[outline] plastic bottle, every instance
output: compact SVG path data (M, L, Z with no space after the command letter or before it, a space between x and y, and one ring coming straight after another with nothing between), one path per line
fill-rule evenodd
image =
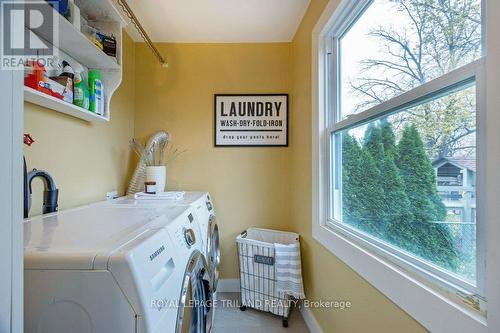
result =
M104 115L104 88L103 84L101 80L100 72L96 70L89 70L88 79L89 83L90 101L90 111L97 113L95 114Z
M74 71L70 64L66 61L63 60L62 64L63 68L62 72L60 76L65 76L70 78L73 79L74 75Z
M63 68L62 72L60 76L62 77L66 77L68 78L68 82L71 92L72 96L73 95L74 87L74 75L75 73L73 69L68 62L64 61L62 62Z
M73 104L86 109L88 110L90 106L89 95L89 91L84 80L83 81L82 73L78 72L74 74L74 100Z

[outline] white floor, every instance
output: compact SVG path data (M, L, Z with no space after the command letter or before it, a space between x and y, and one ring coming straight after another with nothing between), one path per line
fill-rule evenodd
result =
M215 321L213 333L252 333L256 332L269 333L310 333L302 317L298 308L292 309L289 320L289 324L288 328L282 327L282 317L248 308L246 311L241 311L238 306L239 293L217 293L218 302L215 312ZM230 300L234 302L222 302L219 300Z

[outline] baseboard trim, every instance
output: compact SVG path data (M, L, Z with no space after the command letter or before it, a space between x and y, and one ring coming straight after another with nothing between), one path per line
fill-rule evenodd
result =
M239 292L240 290L240 280L238 279L219 279L219 281L217 287L217 292Z
M324 333L311 310L310 309L303 306L300 306L300 311L303 318L310 332L311 333Z

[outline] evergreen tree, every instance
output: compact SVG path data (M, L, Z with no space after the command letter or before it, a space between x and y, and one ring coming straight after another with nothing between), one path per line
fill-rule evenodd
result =
M384 121L380 128L372 125L368 129L363 140L363 148L354 137L346 133L343 134L343 165L342 169L343 193L343 208L344 222L353 226L374 236L388 241L392 244L446 268L455 269L458 264L458 258L449 229L442 225L431 222L444 220L446 211L437 193L434 170L415 125L404 128L400 142L396 145L395 135L390 124Z
M399 154L398 163L408 198L410 202L410 210L415 219L409 223L400 223L392 224L390 233L392 243L400 247L447 268L454 269L458 266L458 258L449 229L442 225L431 222L444 220L446 212L443 204L438 196L435 183L435 174L430 160L425 151L423 143L415 126L407 126L403 131L402 137L397 147Z
M361 173L358 180L359 191L361 201L364 207L364 214L365 219L364 223L366 232L372 230L375 235L381 236L385 228L383 224L385 216L384 193L380 180L381 176L375 160L369 152L365 150L362 150L362 156L360 166Z
M397 159L397 155L396 138L392 125L386 120L388 119L384 119L383 121L382 119L381 131L382 141L384 148L384 150L386 154L392 154L392 155L395 160Z
M359 199L357 191L359 191L356 181L361 172L360 165L362 152L361 148L355 139L347 133L342 133L342 191L343 209L344 221L350 224L355 224L357 225L361 217L363 208L362 204Z
M365 133L364 140L363 148L370 154L377 166L379 170L382 168L384 161L385 157L383 139L382 135L382 131L379 127L374 125L375 124L370 124L368 128Z
M382 217L384 210L384 201L383 190L380 184L380 173L373 158L366 150L362 149L356 139L344 132L343 137L343 176L343 205L344 221L364 231L376 236L382 237L383 232Z
M398 159L398 165L406 188L406 192L411 204L411 210L417 221L427 222L444 220L446 216L446 211L443 204L439 199L437 195L435 173L430 160L424 148L424 146L417 129L412 125L404 128L401 139L398 145L399 158Z
M384 161L384 165L381 174L382 185L384 192L384 199L385 213L388 224L393 225L399 223L407 223L413 221L413 215L410 208L410 202L406 194L405 187L399 171L394 160L392 153L388 153Z

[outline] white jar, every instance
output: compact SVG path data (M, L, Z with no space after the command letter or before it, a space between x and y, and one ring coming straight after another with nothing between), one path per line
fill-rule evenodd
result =
M152 181L156 182L156 189L157 193L161 193L165 191L166 181L166 166L149 166L147 167L146 168L146 181Z

